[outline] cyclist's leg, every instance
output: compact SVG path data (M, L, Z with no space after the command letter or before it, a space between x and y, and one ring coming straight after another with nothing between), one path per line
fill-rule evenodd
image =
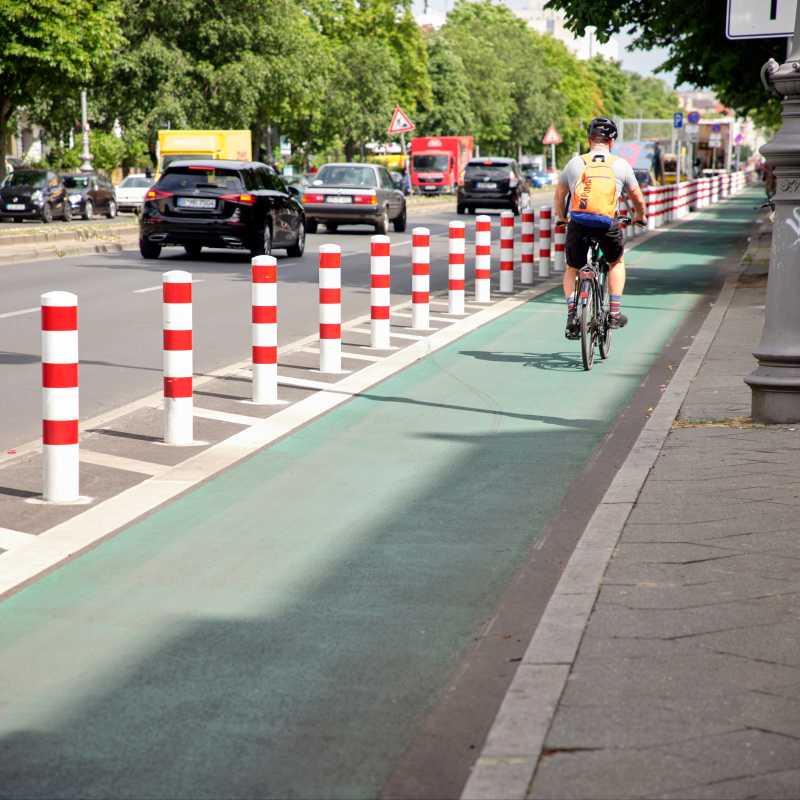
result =
M607 285L608 289L610 318L609 322L612 327L624 327L627 323L627 317L621 313L621 304L625 285L626 273L624 259L624 236L621 228L615 226L604 235L601 246L609 264L608 279Z
M566 334L568 338L577 338L579 334L579 326L576 319L576 282L578 270L586 264L589 245L583 230L573 222L569 222L566 235L565 248L566 264L562 284L567 307L567 321Z

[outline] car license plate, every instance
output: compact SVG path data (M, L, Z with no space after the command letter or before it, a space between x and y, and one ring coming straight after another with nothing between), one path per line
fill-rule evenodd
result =
M205 209L214 209L216 206L216 200L212 198L177 197L177 206L182 208Z
M439 188L438 187L434 185L426 185L423 187L425 191L435 191Z
M6 209L12 211L25 211L25 204L18 204L10 203L6 205Z
M352 198L349 196L339 196L333 195L327 197L326 200L331 203L340 204L349 204L352 202Z
M478 182L476 186L481 189L497 189L497 183L493 182Z

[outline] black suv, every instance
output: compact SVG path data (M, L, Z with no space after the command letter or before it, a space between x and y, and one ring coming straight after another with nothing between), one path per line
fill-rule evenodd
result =
M60 217L66 221L72 219L72 213L62 181L53 171L20 168L8 175L0 187L0 220L12 219L16 222L21 222L25 219L38 219L47 224L55 217Z
M95 212L102 212L109 218L114 218L117 214L117 207L116 198L113 186L109 180L103 176L96 173L64 174L62 178L74 216L79 214L86 220L92 219Z
M527 207L529 201L530 185L515 160L507 158L490 157L469 160L465 168L463 186L459 187L457 195L457 214L474 213L476 208L491 208L510 209L517 216L521 209Z
M253 255L269 254L272 249L286 249L289 256L300 257L305 247L305 214L297 196L298 190L286 186L271 167L258 162L219 160L182 160L172 162L152 188L146 193L140 221L140 253L146 259L158 258L164 245L182 245L190 257L196 258L203 247L245 249Z

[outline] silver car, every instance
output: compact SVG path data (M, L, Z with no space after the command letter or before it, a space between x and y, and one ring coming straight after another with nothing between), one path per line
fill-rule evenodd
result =
M386 234L391 221L396 232L405 231L407 215L405 196L397 189L387 169L381 165L358 163L331 163L323 166L303 189L302 201L306 215L306 232L315 233L319 223L324 223L328 231L335 231L340 224L368 224L374 226L377 233Z

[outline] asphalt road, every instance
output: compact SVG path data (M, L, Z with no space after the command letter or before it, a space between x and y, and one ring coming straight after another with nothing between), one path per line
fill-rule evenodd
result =
M250 342L249 256L235 251L205 251L198 260L187 259L182 248L166 248L158 261L144 261L135 250L106 255L82 256L0 266L0 383L3 387L3 413L0 417L0 453L36 438L40 432L40 334L38 308L41 294L55 289L76 292L79 301L81 418L86 419L158 390L161 383L161 273L171 269L189 270L197 282L194 293L194 367L199 374L248 358ZM374 231L366 227L348 227L331 234L324 231L308 237L306 253L302 259L290 259L279 250L279 344L284 344L313 333L318 325L317 284L317 253L320 243L340 243L343 253L343 321L369 312L369 243ZM432 290L446 288L447 225L456 215L450 210L425 210L412 213L406 233L390 233L393 244L393 303L410 299L411 227L425 224L432 232ZM468 242L472 217L462 217L468 224Z

